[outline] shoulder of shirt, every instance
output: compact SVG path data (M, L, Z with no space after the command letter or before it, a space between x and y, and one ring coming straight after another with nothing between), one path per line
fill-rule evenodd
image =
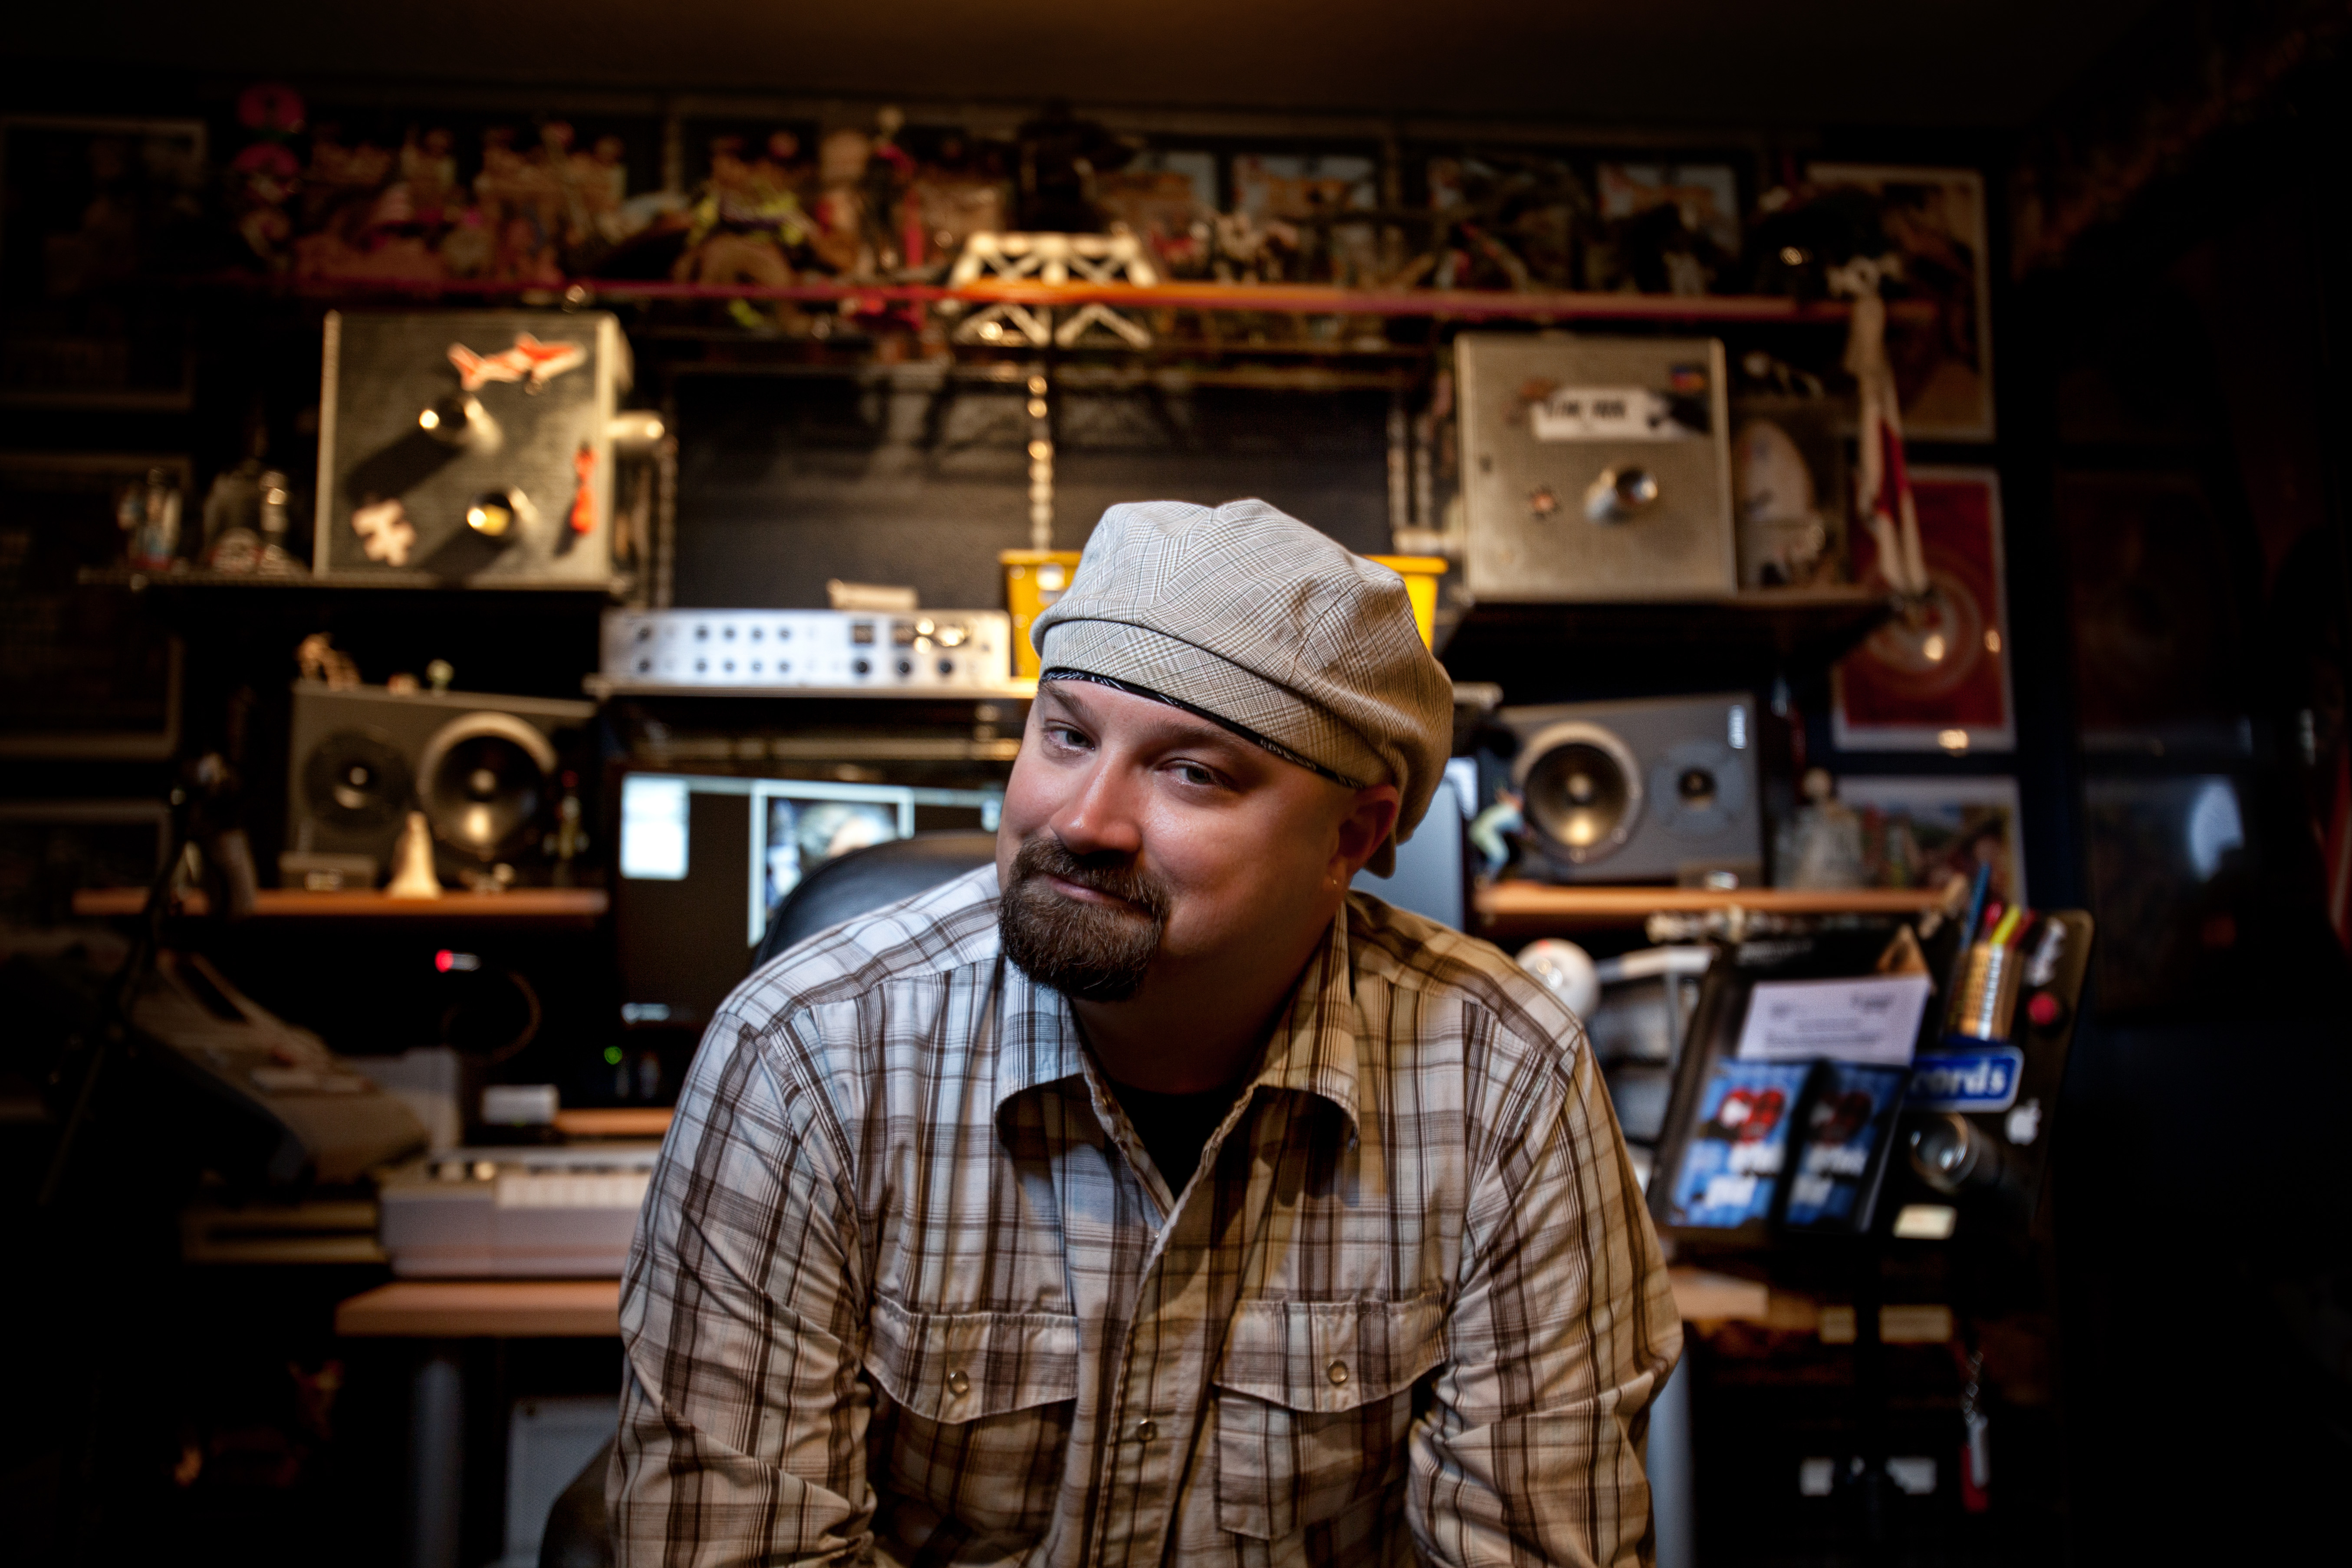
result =
M809 937L751 974L722 1005L721 1012L757 1031L808 1009L856 999L902 982L946 976L979 966L992 966L998 955L998 890L994 866L983 866L909 898L883 906Z
M1535 1051L1555 1053L1563 1063L1581 1046L1584 1037L1580 1023L1549 988L1538 982L1496 946L1388 903L1359 890L1349 897L1349 947L1357 977L1372 978L1401 990L1457 997L1465 1005L1486 1013L1497 1027Z

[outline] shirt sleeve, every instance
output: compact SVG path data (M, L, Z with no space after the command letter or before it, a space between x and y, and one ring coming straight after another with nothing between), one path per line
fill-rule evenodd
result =
M868 1554L875 1502L865 1467L872 1389L858 1374L863 1315L855 1220L836 1178L847 1163L813 1092L783 1082L756 1032L738 1018L721 1015L706 1036L656 1170L624 1279L621 1317L626 1365L620 1423L606 1492L617 1563L626 1567L850 1562Z
M1648 1405L1680 1354L1682 1336L1663 1260L1605 1088L1588 1051L1579 1047L1529 1099L1531 1110L1474 1173L1461 1281L1446 1323L1447 1360L1412 1433L1407 1516L1421 1556L1436 1564L1646 1564L1653 1560L1649 1490L1643 1463Z

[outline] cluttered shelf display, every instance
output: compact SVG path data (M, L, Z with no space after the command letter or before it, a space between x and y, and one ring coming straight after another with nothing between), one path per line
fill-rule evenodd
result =
M1962 174L1789 165L1771 178L1750 154L1633 156L1580 149L1357 143L1304 123L1278 147L1178 131L1123 132L1051 105L1013 126L982 127L943 107L744 118L617 113L522 118L488 106L425 117L307 99L284 84L247 89L215 125L190 121L173 168L200 199L143 204L169 216L138 234L138 253L89 276L264 283L305 290L404 291L411 298L531 294L548 303L630 300L672 321L716 320L755 333L821 339L841 332L1023 347L1029 336L983 310L960 321L929 307L1020 299L1071 308L1051 341L1135 344L1134 322L1086 310L1110 284L1132 288L1135 310L1241 314L1182 336L1203 343L1327 338L1333 348L1383 331L1345 324L1350 315L1792 321L1843 319L1829 274L1849 256L1895 247L1916 262L1891 278L1907 379L1937 408L1960 405L1974 384L1935 345L1981 342L1981 195ZM43 223L11 228L10 247L71 229L92 190L123 179L106 126L90 123L86 169L54 156L14 173ZM1109 237L1071 266L1003 240ZM1832 348L1813 373L1842 374Z

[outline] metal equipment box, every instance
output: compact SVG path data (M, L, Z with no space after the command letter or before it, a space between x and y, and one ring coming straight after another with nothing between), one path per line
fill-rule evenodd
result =
M1474 600L1545 603L1693 600L1729 595L1737 585L1724 350L1718 340L1465 334L1455 342L1466 524L1465 586Z

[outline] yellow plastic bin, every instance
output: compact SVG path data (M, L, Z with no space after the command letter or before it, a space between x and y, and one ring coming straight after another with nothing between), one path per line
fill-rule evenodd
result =
M1034 618L1060 597L1080 561L1081 552L1022 549L999 552L1004 574L1007 604L1012 622L1014 677L1033 680L1041 673L1038 656L1030 637Z
M1426 647L1433 647L1433 621L1438 592L1438 580L1447 569L1448 563L1442 557L1393 555L1373 555L1368 558L1398 573L1406 584L1416 625Z

